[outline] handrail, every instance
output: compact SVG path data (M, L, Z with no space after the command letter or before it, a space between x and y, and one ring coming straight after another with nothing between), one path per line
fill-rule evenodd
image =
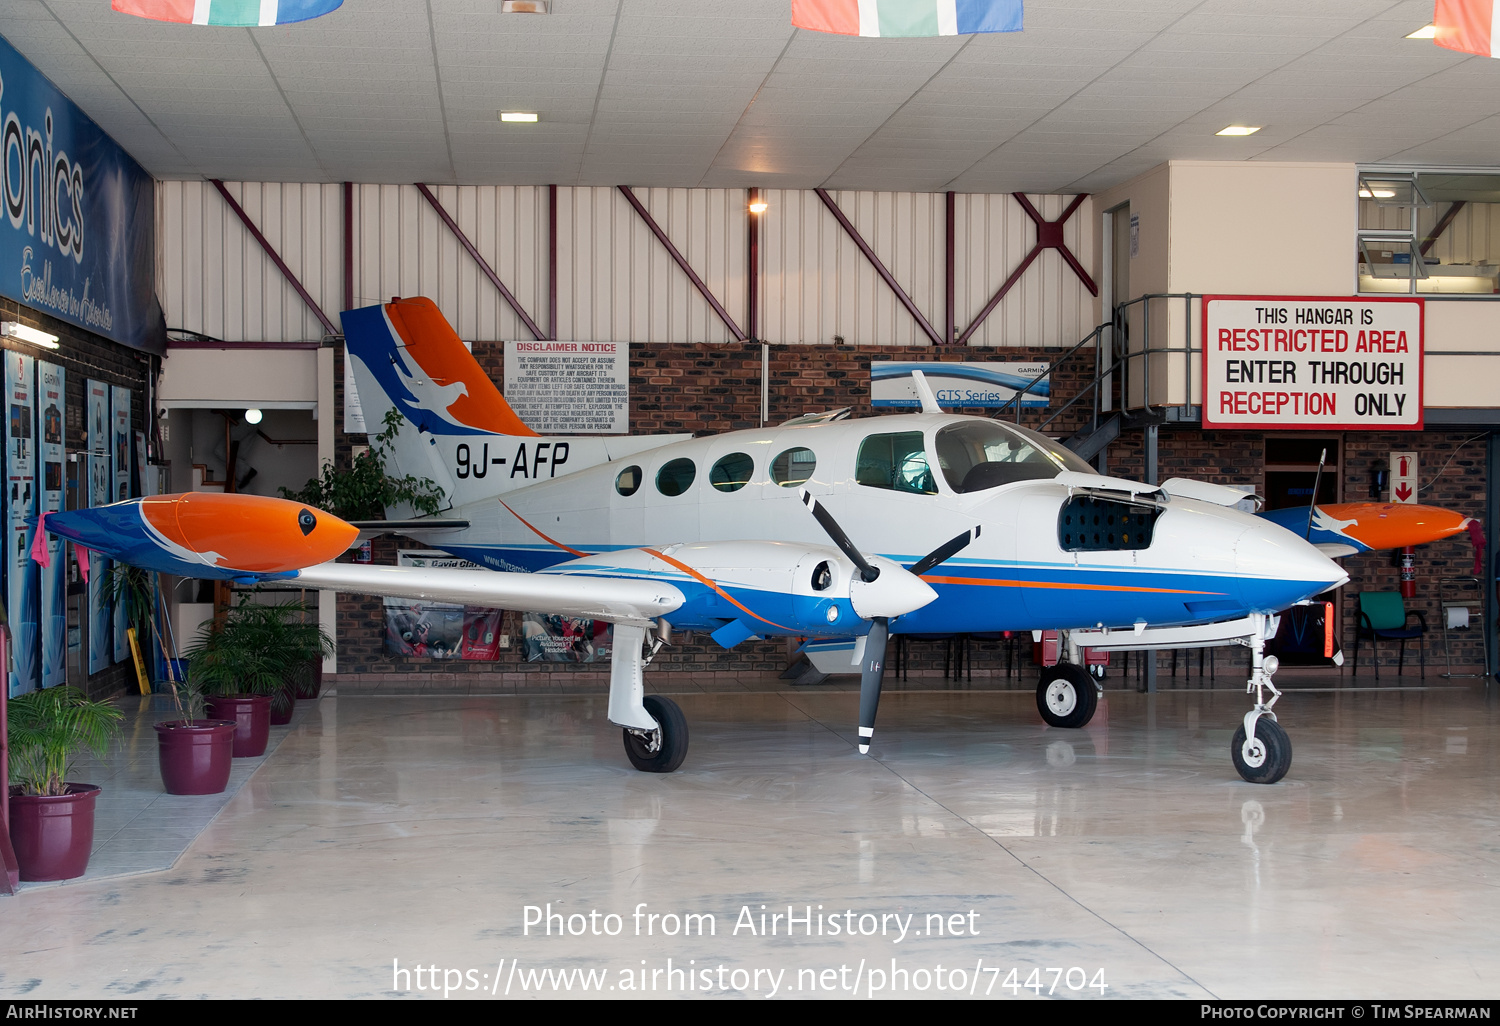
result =
M1103 386L1117 376L1122 409L1131 395L1131 370L1138 360L1145 361L1140 387L1140 407L1152 414L1150 357L1183 353L1186 381L1192 381L1192 356L1199 351L1193 340L1193 301L1202 299L1202 294L1186 293L1148 293L1115 305L1110 320L1100 324L1054 360L992 414L995 419L1005 416L1014 408L1015 423L1020 424L1023 410L1022 400L1035 386L1054 372L1091 342L1097 342L1101 354L1094 376L1070 399L1044 417L1037 426L1044 429L1087 396L1092 397L1091 425L1097 430L1102 410ZM1177 346L1170 343L1152 344L1150 311L1153 300L1184 300L1184 345ZM1129 310L1139 304L1141 308L1140 324L1143 346L1132 351L1129 343L1130 333ZM1105 329L1111 333L1107 358L1102 353Z

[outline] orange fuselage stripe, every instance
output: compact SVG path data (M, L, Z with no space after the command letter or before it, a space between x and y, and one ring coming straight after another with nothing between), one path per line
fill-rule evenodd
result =
M1200 595L1223 595L1223 592L1131 586L996 579L984 579L927 575L923 575L921 579L929 583L999 587L1056 589L1063 590L1108 591L1138 593Z
M650 548L643 549L710 588L723 598L755 619L768 624L780 630L791 631L791 629L760 616L735 599L716 583L690 566L669 556L658 550Z

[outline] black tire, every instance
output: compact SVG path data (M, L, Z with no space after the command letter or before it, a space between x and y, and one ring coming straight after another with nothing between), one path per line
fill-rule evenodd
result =
M1247 738L1243 723L1235 731L1231 744L1231 755L1236 770L1245 781L1258 784L1274 784L1283 778L1289 769L1292 761L1292 748L1288 735L1278 723L1267 716L1262 716L1256 721L1255 734L1261 746L1247 757L1244 749Z
M1049 726L1065 728L1081 728L1090 721L1097 708L1098 692L1096 683L1085 667L1069 663L1060 663L1044 670L1037 691L1037 705L1042 718Z
M633 766L643 772L667 773L675 771L682 763L688 750L689 732L685 717L680 708L672 699L651 694L643 699L644 708L661 726L646 736L627 728L623 730L624 749Z

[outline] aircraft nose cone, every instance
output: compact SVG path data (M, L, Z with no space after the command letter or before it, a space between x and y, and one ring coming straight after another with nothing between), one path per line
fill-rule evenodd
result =
M1274 612L1343 584L1349 579L1344 569L1302 538L1273 524L1266 522L1248 527L1235 543L1235 564L1243 582L1242 596L1247 606L1255 611Z
M876 557L870 561L881 570L880 575L874 582L865 582L857 578L850 582L850 603L857 615L864 619L875 617L896 617L923 607L937 598L937 593L931 586L903 567L887 559Z

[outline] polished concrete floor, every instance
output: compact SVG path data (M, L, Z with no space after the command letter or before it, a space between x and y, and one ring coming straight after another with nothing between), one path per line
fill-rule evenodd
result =
M1429 680L1430 688L1293 689L1277 708L1296 749L1287 780L1270 788L1242 783L1229 765L1228 740L1248 701L1232 683L1146 695L1111 689L1093 724L1079 732L1044 728L1026 691L917 689L887 692L872 759L853 748L856 697L847 690L673 686L692 726L692 751L677 774L647 775L630 770L600 694L387 696L349 692L304 705L280 743L169 869L29 888L0 902L0 997L425 997L582 996L922 996L1219 997L1493 998L1500 990L1500 712L1494 685ZM121 750L120 788L151 759Z

